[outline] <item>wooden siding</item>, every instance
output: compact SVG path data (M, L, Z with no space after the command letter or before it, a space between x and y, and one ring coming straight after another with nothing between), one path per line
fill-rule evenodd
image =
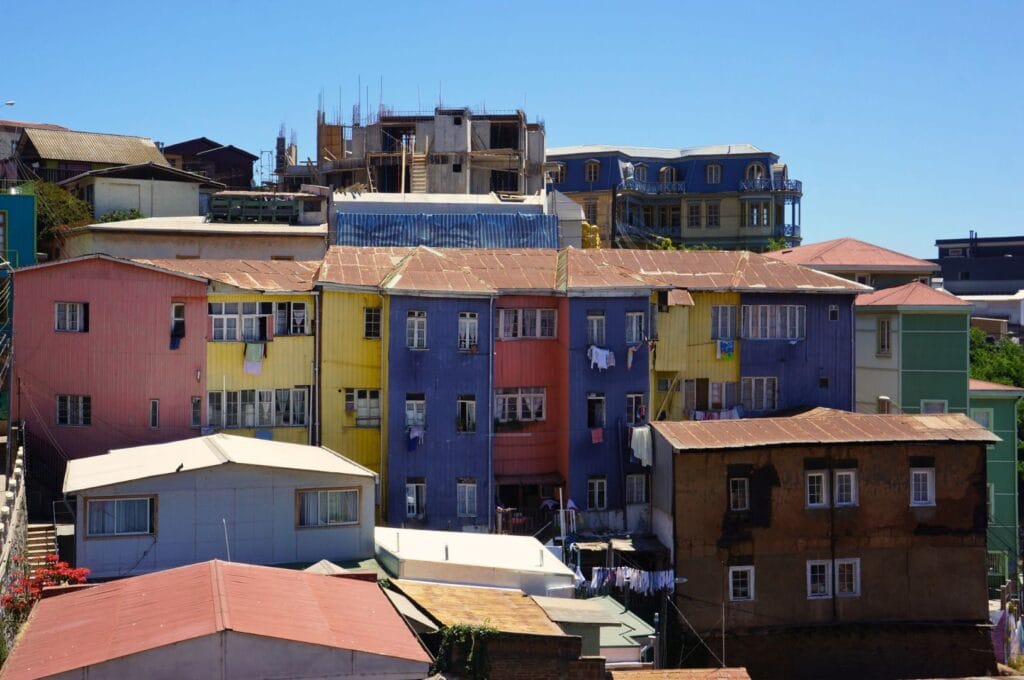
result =
M668 307L668 312L659 312L656 319L658 339L655 353L654 370L658 371L677 372L685 371L687 363L689 307L683 306Z
M694 307L690 307L687 332L687 365L683 378L705 378L712 382L738 382L740 375L743 342L735 341L735 354L733 360L722 360L717 358L717 342L711 339L711 308L715 305L732 305L737 307L736 316L737 323L736 334L738 338L740 315L739 311L740 297L738 293L713 293L693 292L692 296L694 300Z

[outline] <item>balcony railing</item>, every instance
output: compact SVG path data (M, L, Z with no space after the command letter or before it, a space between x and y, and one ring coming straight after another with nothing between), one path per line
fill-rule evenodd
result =
M802 195L802 182L798 180L758 178L759 179L741 180L740 185L740 191L755 191L759 192L772 191L793 193Z
M800 225L788 224L777 224L774 228L774 236L779 237L800 238Z
M628 190L651 194L678 193L685 193L686 189L685 182L680 181L672 182L644 181L632 178L624 180L620 185L620 188Z

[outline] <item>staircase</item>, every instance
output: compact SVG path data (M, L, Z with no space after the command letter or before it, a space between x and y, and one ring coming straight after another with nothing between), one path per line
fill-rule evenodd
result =
M427 193L427 153L412 153L410 172L410 193Z
M34 571L38 567L45 566L47 555L56 554L56 530L53 524L29 524L27 529L26 558L29 569Z

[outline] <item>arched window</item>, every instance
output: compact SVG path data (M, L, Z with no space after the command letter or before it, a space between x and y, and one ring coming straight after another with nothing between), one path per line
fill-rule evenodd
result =
M647 168L645 164L640 163L635 165L634 170L634 177L637 181L641 182L645 182L647 179Z
M659 181L663 183L672 183L676 182L677 173L675 168L671 166L663 166L659 172Z
M747 166L745 173L745 180L751 180L764 179L766 176L766 171L764 165L759 162L754 162Z
M719 163L709 163L706 167L706 183L710 185L714 184L718 184L721 182L722 168Z
M600 171L600 161L596 160L587 160L584 165L585 182L590 183L594 183L599 181Z

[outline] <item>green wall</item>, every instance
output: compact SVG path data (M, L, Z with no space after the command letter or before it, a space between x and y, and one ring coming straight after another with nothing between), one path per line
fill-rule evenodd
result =
M901 413L919 414L922 400L929 399L947 401L947 411L951 413L968 413L969 351L969 313L919 313L903 312L900 319L901 375Z

